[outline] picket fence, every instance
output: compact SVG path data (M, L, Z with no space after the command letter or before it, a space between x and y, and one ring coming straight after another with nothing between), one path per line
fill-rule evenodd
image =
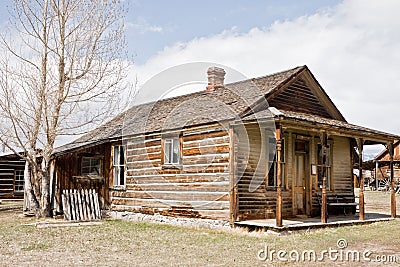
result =
M63 208L64 214L64 219L74 221L88 221L92 220L101 219L101 215L98 194L94 189L84 190L69 189L63 190L62 197Z

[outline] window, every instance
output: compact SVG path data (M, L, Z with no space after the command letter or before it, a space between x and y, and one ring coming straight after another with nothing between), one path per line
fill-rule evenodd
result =
M180 139L178 138L168 138L164 140L164 164L168 164L175 165L180 164Z
M323 175L323 154L322 145L320 144L318 144L317 148L318 162L317 166L318 170L318 187L322 189ZM331 181L331 160L330 145L328 144L326 151L326 171L327 185L327 189L330 189Z
M15 176L14 191L17 192L23 192L24 190L24 170L15 170Z
M120 145L116 146L114 146L113 161L113 167L114 181L114 185L125 185L125 151L124 146Z
M268 186L271 187L276 187L278 183L277 182L277 173L276 148L276 142L275 138L269 138L268 147L268 161L270 168L268 174ZM283 138L281 141L281 175L282 185L280 186L284 187L285 185L285 170L284 166L285 162L285 156L284 158L285 152L285 142Z
M91 176L100 176L102 175L101 168L102 161L100 158L92 157L82 157L82 166L81 171L82 175Z

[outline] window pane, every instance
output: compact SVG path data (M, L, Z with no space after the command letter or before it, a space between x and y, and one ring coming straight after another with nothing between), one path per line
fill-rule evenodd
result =
M119 160L120 156L120 153L119 146L115 146L114 149L114 161L113 159L114 165L118 165Z
M113 161L114 177L114 185L125 185L125 159L124 146L114 146L114 157Z
M178 138L175 138L171 139L165 139L164 142L164 164L179 164L180 162L180 139Z
M268 165L269 169L268 176L268 186L274 187L275 185L276 187L276 166L275 161L276 157L275 152L276 154L276 142L275 138L269 138L268 141Z
M178 164L179 162L179 154L180 144L179 139L173 139L173 163Z
M318 187L321 188L322 188L323 178L323 156L322 145L320 144L317 145L318 164L317 169L318 167ZM326 151L326 170L327 186L328 190L330 187L330 170L331 172L330 163L330 147L328 144Z
M124 166L121 166L119 170L119 185L125 185L125 177Z
M15 184L14 191L22 192L24 189L24 171L22 170L16 170L15 175Z
M275 162L271 162L271 166L269 170L268 177L268 186L272 186L270 187L276 186L276 173Z
M120 176L119 172L120 174L120 169L118 167L114 167L114 185L118 185L119 184L118 177Z
M124 165L125 164L124 155L124 148L123 146L119 146L120 153L119 157L119 161L120 165Z
M164 163L172 163L171 158L171 149L172 151L171 146L172 145L171 142L172 140L171 139L167 139L166 141L165 139L164 148Z
M101 159L96 158L84 157L82 159L82 167L81 169L82 175L91 175L100 176L101 174Z
M273 161L275 160L276 146L276 140L273 138L269 138L268 151L268 156L269 161Z

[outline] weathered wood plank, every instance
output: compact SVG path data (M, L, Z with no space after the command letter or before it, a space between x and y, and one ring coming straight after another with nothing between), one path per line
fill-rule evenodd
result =
M226 131L216 131L212 132L198 133L190 135L185 135L183 136L183 140L184 142L189 141L200 140L209 138L225 136L229 136L228 132Z
M206 146L229 144L229 136L223 136L221 137L209 138L205 139L201 139L190 141L184 141L183 144L183 148L203 147Z
M132 155L128 155L126 159L127 159L128 162L148 161L151 160L161 160L161 147L160 150L150 153L143 153L145 154L139 153L133 153ZM131 152L133 151L128 151Z
M188 209L194 208L198 210L203 210L205 209L210 210L214 210L229 209L229 201L186 201L166 200L146 199L121 198L116 198L116 197L112 199L112 205L119 205L134 206L154 208L168 208L172 207L181 208L190 208Z
M208 155L210 154L204 154L206 155L190 156L184 156L182 160L182 164L184 165L201 164L206 164L221 163L225 163L229 162L229 154L214 154Z
M133 143L130 141L128 141L127 150L141 149L143 148L157 146L161 146L161 138L156 138L158 139L144 140L140 140L137 142Z
M166 191L172 188L175 191L188 191L211 192L228 192L229 186L229 181L224 181L222 182L197 182L177 183L173 182L153 183L147 183L139 185L126 185L127 192L128 190L135 191Z
M80 220L86 220L86 217L84 216L83 205L82 199L81 197L80 190L77 190L76 192L78 200L78 206L79 210Z
M187 201L228 201L228 192L214 192L192 191L173 191L173 187L171 191L138 191L120 192L116 191L111 194L112 198L116 198L121 197L125 198L146 199L166 200Z
M162 183L166 182L167 183L171 182L178 183L201 182L219 182L228 180L228 173L214 173L216 174L210 173L209 174L203 173L195 173L191 174L176 174L166 175L168 174L160 175L139 176L131 177L127 177L126 181L127 185L139 185L151 183Z
M200 147L184 148L183 151L183 156L190 156L206 154L228 153L229 153L229 147L228 143L223 145L208 146Z
M99 200L98 193L94 191L94 202L96 219L101 219L101 213L100 209Z

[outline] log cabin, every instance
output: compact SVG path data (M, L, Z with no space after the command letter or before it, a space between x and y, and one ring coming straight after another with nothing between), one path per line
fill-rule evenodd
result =
M13 153L3 153L0 157L0 199L24 199L24 178L25 160L22 159L17 155Z
M294 216L321 216L321 221L325 222L330 197L345 199L350 203L354 203L353 178L354 150L362 153L363 145L380 144L392 146L399 136L348 123L306 65L289 70L224 85L225 70L217 67L208 68L208 84L203 91L134 106L106 123L78 139L57 149L54 155L55 171L52 177L55 210L62 212L60 194L63 189L82 188L93 188L97 190L102 208L111 210L226 220L233 225L237 222L252 219L275 218L277 226L282 226L282 219ZM360 220L364 219L363 192L360 192ZM362 156L359 161L358 168L362 169Z

